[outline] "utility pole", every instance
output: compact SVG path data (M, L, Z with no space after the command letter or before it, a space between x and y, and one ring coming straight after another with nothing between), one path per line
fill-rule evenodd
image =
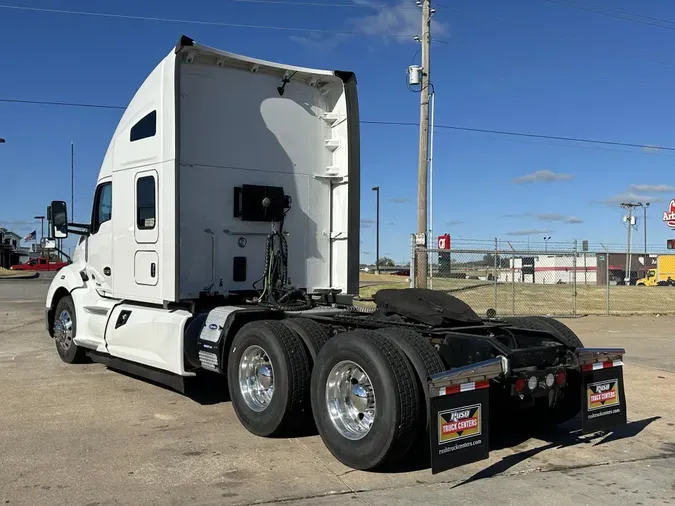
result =
M627 251L625 271L624 281L626 285L630 285L631 267L632 269L631 249L632 229L634 225L633 209L640 206L639 204L629 203L622 203L621 207L628 210L628 216L624 218L627 223Z
M420 126L418 172L418 210L417 231L419 240L416 245L416 288L427 288L428 267L427 248L428 244L427 231L428 233L427 220L428 165L429 138L430 52L431 39L430 32L432 10L430 4L430 0L417 0L417 5L422 7L422 20L421 51L422 63L420 99Z

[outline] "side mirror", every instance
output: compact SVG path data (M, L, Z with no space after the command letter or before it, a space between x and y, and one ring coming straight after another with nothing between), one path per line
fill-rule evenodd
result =
M68 238L68 225L67 206L65 201L52 201L51 208L50 237L56 239Z

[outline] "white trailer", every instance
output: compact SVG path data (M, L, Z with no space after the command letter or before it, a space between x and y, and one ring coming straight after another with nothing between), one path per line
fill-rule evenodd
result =
M415 444L431 445L434 472L487 456L487 389L513 404L542 411L541 423L565 421L581 410L582 361L621 356L622 350L596 350L583 355L581 342L569 329L550 319L482 320L467 305L450 295L424 290L382 290L376 295L376 311L352 306L359 282L359 118L355 75L349 72L316 70L264 61L203 46L184 36L148 76L129 104L112 137L98 176L90 224L69 223L65 201L52 201L51 238L60 240L71 234L82 235L71 264L61 270L51 284L46 301L46 325L62 360L69 363L92 360L169 385L182 393L198 377L226 374L233 409L247 430L262 437L291 432L301 424L315 423L326 446L343 464L366 470L402 459ZM448 446L460 439L471 444ZM463 408L471 394L471 409Z

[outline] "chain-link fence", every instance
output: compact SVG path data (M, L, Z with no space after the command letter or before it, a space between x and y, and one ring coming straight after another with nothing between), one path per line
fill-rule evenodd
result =
M662 265L675 265L675 256L656 253L652 254L636 253L579 251L576 243L542 249L516 249L512 243L501 243L495 240L491 247L455 247L445 250L434 249L418 250L411 248L410 286L415 286L416 255L427 253L427 287L449 293L465 301L478 313L484 315L538 315L567 316L624 314L675 313L675 281L669 281Z

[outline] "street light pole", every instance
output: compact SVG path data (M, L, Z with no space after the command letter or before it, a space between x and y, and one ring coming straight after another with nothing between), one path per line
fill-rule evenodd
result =
M644 244L645 266L646 266L648 250L647 252L647 209L650 205L650 202L647 202L643 204L639 203L637 204L643 208L643 222Z
M379 263L379 236L380 216L379 218L380 210L380 195L379 190L380 190L379 186L376 186L371 189L376 192L376 261L375 266L376 264L376 270L377 274L380 274Z
M547 247L548 241L552 238L549 236L543 238L545 243L545 253L547 253Z

